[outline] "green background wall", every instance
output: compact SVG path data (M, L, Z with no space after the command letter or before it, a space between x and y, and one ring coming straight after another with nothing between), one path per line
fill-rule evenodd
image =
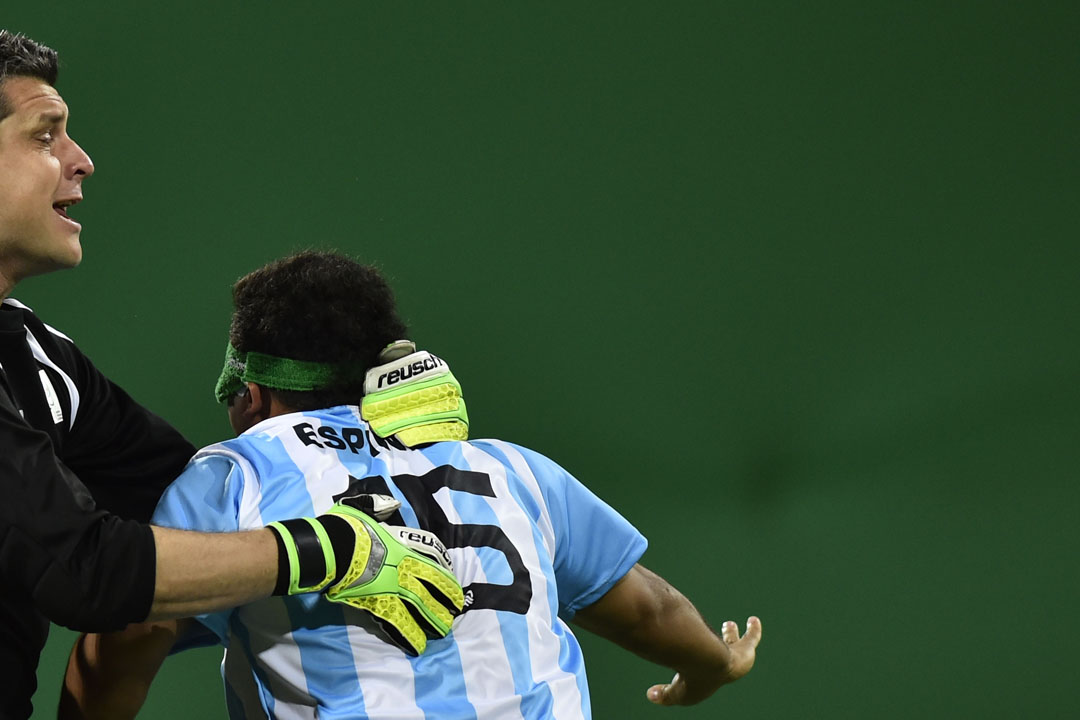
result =
M632 520L652 541L644 561L686 592L714 624L759 613L766 630L753 675L680 718L1054 717L1075 710L1080 375L1077 349L1080 158L1080 5L1074 2L850 2L529 3L5 2L1 22L62 51L61 90L72 109L71 129L98 164L79 209L86 258L79 270L28 281L15 294L73 337L113 377L201 445L227 436L225 416L209 396L226 335L231 281L265 261L302 246L337 247L378 263L392 277L417 340L449 359L468 393L475 437L498 436L537 448L558 459ZM596 718L666 716L644 700L644 689L670 675L597 639L584 637ZM223 717L216 650L170 660L152 691L145 718ZM36 719L50 716L71 634L56 630L41 667Z

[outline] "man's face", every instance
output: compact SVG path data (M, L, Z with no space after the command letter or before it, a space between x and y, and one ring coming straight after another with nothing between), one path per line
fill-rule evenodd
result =
M68 216L66 208L82 200L81 182L94 170L90 157L67 134L68 108L56 90L42 80L26 77L9 77L0 84L0 89L13 112L0 122L0 289L11 286L28 276L77 265L83 256L79 239L81 225Z

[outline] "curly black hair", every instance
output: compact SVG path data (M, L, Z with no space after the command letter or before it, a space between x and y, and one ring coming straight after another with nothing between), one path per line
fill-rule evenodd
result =
M392 290L375 267L361 264L341 254L322 251L305 251L270 263L240 278L233 287L234 312L230 330L230 342L240 352L254 351L283 358L341 364L349 367L329 389L312 391L273 391L285 405L295 410L310 410L344 404L360 404L363 392L363 372L376 364L378 353L393 341L406 338L407 328L398 316Z
M58 59L56 51L20 34L0 29L0 121L13 111L2 91L2 82L9 77L32 77L40 79L51 85L56 86L58 74Z

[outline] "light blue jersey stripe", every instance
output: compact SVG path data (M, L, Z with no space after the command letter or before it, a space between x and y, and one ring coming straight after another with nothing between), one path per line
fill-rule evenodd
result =
M431 646L425 654L411 659L415 680L416 702L423 712L426 720L440 720L445 717L461 718L463 720L476 720L476 713L466 699L465 692L464 672L455 641L452 637L437 641L429 641Z
M560 646L559 665L564 670L575 669L575 679L582 701L582 705L585 718L591 718L591 705L583 655L580 646L574 638L572 642L564 635Z
M312 500L302 480L303 474L292 460L280 437L261 439L257 442L242 436L236 442L248 440L246 444L250 450L260 454L268 462L260 463L274 468L276 482L263 482L259 506L263 521L268 522L302 516L311 517L315 515ZM255 466L261 472L263 468Z
M342 658L351 658L350 642L342 608L313 594L286 598L286 603L293 626L291 638L298 646L306 680L308 693L313 697L327 702L343 694L360 698L349 706L356 712L363 712L362 694L351 664L343 665Z

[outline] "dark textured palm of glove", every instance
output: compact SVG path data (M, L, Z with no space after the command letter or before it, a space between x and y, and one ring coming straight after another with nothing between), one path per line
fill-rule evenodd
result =
M439 539L425 531L384 526L367 513L385 517L399 505L392 497L371 495L359 495L343 499L326 513L347 521L355 533L356 540L349 568L339 580L325 588L326 597L330 600L369 612L376 620L386 639L411 655L420 655L426 648L428 639L442 638L450 633L453 620L464 608L463 590L453 573L449 557Z

